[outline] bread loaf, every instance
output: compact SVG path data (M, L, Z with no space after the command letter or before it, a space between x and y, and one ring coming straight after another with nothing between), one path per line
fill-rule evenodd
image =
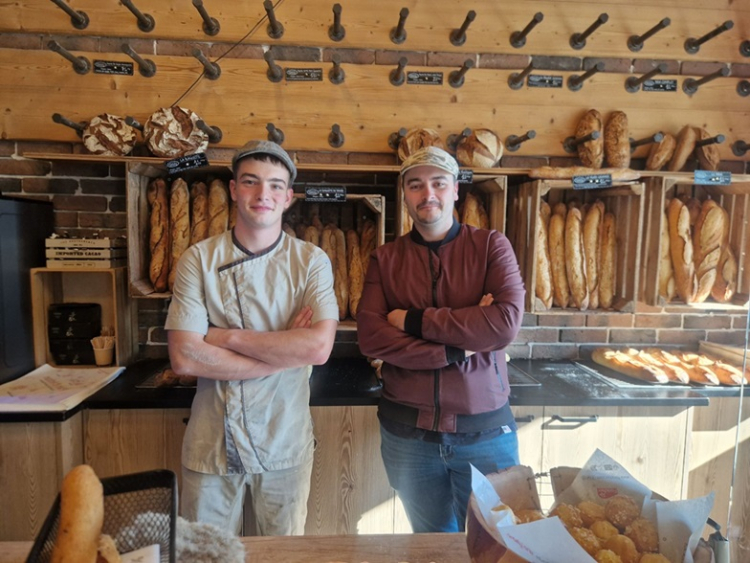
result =
M224 233L228 229L229 213L229 202L226 187L220 179L216 179L211 182L209 189L208 210L209 208L208 231L209 237Z
M361 251L362 265L366 272L370 262L370 256L377 246L377 239L376 241L377 233L375 223L370 220L364 222L361 235L360 248Z
M613 213L608 212L604 214L602 222L602 237L600 249L599 268L599 306L602 308L611 308L614 302L615 292L615 282L617 278L617 248L616 219Z
M581 176L595 174L609 174L612 178L612 182L625 182L639 179L641 175L639 171L626 168L602 168L598 169L582 166L561 167L543 166L529 170L529 177L536 179L569 179L575 176Z
M143 133L149 150L156 156L167 158L174 158L206 151L208 144L208 135L197 127L196 123L200 118L194 111L176 106L161 108L152 114L145 123Z
M668 303L674 298L675 292L674 270L673 269L670 251L670 240L667 215L665 211L662 218L660 242L659 278L658 287L658 294Z
M593 351L592 356L593 361L608 368L623 374L634 378L652 383L667 383L670 379L663 370L655 366L647 364L623 352L606 348L598 348Z
M735 292L737 279L737 271L738 267L736 259L732 250L727 244L717 267L717 277L711 292L712 297L718 302L723 303L728 303L732 298Z
M136 130L125 122L121 117L105 113L91 119L82 133L82 141L87 150L93 154L109 156L124 156L131 153L136 143Z
M315 227L311 225L311 226L306 227L303 238L306 242L310 242L316 246L321 246L321 231Z
M667 210L670 242L670 251L674 273L676 294L687 303L692 302L696 291L693 258L693 245L690 233L689 214L687 207L677 197L671 199Z
M673 156L676 146L676 139L671 133L664 133L662 141L652 144L647 159L645 168L648 170L659 170L665 166Z
M104 512L103 487L93 469L87 465L79 465L70 470L63 480L60 495L60 510L58 530L50 559L51 563L96 563L99 538L103 526Z
M331 229L335 240L336 264L334 272L334 287L339 309L339 319L342 320L346 318L348 314L349 296L349 283L346 238L344 232L339 228L335 227Z
M565 258L566 272L573 306L581 310L586 310L589 304L588 285L584 252L582 219L580 210L576 208L568 209L565 227Z
M695 149L699 162L700 168L704 170L717 170L720 162L720 156L717 144L711 142L711 144L700 146ZM704 128L697 128L697 136L699 141L703 141L711 138L711 135Z
M306 240L306 230L309 226L305 223L301 222L299 223L298 223L294 226L294 230L297 238L301 239L302 240Z
M694 228L700 215L702 207L701 201L695 198L686 196L680 198L686 206L688 210L689 216L689 224L692 230Z
M462 209L461 223L478 228L482 228L482 222L480 214L480 211L482 204L479 198L470 192L466 196Z
M236 201L235 201L230 198L229 201L229 212L228 225L228 229L234 229L237 219L237 205Z
M640 352L639 357L651 364L661 368L667 375L672 383L688 384L690 380L689 375L685 369L680 364L676 357L665 351L655 348L651 348Z
M150 183L147 189L147 197L150 208L149 254L150 258L149 271L149 278L156 292L165 292L168 287L168 279L170 262L169 258L170 248L169 237L170 233L169 226L169 211L166 182L158 177Z
M199 181L194 183L191 189L192 211L192 222L190 238L190 245L196 244L208 237L208 189L205 183Z
M630 165L631 153L628 120L627 115L621 111L614 111L609 116L604 131L604 152L606 160L609 166L616 168L628 168Z
M693 302L703 302L710 294L717 277L717 268L728 239L729 221L726 212L714 200L708 199L703 203L701 212L696 222L693 237L694 260L697 284L697 289Z
M358 306L363 289L365 273L362 263L359 236L355 230L349 229L346 234L347 261L348 269L349 291L349 313L352 318L356 319Z
M504 146L502 142L496 133L488 129L476 129L467 137L463 138L456 148L456 159L460 165L469 167L484 168L491 168L496 166L499 162L503 154Z
M550 214L549 205L543 199L540 203L540 207L537 219L536 246L536 269L535 292L536 296L541 302L546 310L552 306L553 299L552 280L552 276L549 251L548 234L548 225Z
M703 385L719 385L719 379L715 372L711 369L712 362L698 354L685 352L678 352L674 354L680 361L683 368L688 372L691 382Z
M177 267L180 258L189 245L190 241L189 200L188 188L186 183L182 178L177 178L172 183L170 195L170 242L171 246L170 259L170 269L168 279L168 287L171 292L175 279Z
M583 117L578 124L575 135L576 139L582 138L593 132L599 132L599 138L590 140L582 143L578 145L578 155L584 166L597 169L602 167L604 156L604 145L602 117L600 113L594 109L590 109Z
M434 146L446 150L445 144L437 131L425 128L416 128L408 131L406 135L400 139L398 150L398 156L401 162L407 159L410 155L422 148L430 146Z
M561 210L557 205L555 212L550 216L548 238L549 236L549 248L552 278L553 294L553 304L558 307L566 308L570 301L570 293L567 276L565 263L566 259L565 252L565 232L566 212L564 204Z
M678 135L675 150L668 166L668 171L679 171L684 167L695 148L695 144L697 139L697 135L695 129L689 125L685 125Z
M587 285L589 300L589 308L594 309L599 308L599 262L601 251L601 245L603 222L603 218L605 211L604 205L601 200L597 200L589 209L585 215L583 229L584 252L587 278Z

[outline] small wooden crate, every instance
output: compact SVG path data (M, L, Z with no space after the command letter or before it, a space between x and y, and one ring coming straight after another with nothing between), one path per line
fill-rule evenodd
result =
M455 204L455 209L461 209L467 193L471 192L480 198L488 215L489 223L489 228L505 233L505 226L507 191L507 176L475 176L472 184L459 184L459 199ZM411 222L406 220L408 213L404 199L402 185L399 177L397 193L396 218L396 235L399 236L407 233L410 229Z
M515 251L526 287L526 311L534 313L544 312L548 310L535 295L536 278L537 222L540 203L543 198L553 207L558 202L566 203L577 198L583 205L600 199L604 202L606 211L614 213L616 220L617 255L616 262L615 297L612 310L596 309L590 311L603 311L634 312L638 292L641 237L643 221L644 185L640 183L622 183L606 189L574 190L569 180L537 180L519 185L512 195L508 223L508 234ZM579 312L575 308L552 308L551 311L562 311Z
M727 186L711 186L695 185L689 175L668 175L648 179L646 184L645 201L645 230L641 262L641 276L643 280L641 288L641 300L650 305L663 306L668 304L658 295L659 261L661 249L661 232L662 222L666 221L665 210L667 201L673 197L687 195L702 201L710 197L728 212L730 226L729 243L737 258L738 270L736 292L730 303L725 304L717 303L710 297L703 303L692 304L688 306L705 309L719 309L746 308L750 300L750 229L747 224L750 213L750 180L739 181ZM686 305L676 297L670 304L675 305Z

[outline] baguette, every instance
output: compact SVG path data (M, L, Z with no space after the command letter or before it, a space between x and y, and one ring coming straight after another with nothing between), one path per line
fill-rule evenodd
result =
M102 530L104 515L103 487L93 469L87 465L79 465L70 470L63 480L60 495L60 506L59 527L50 559L51 563L96 563L99 538Z
M611 308L614 302L615 290L615 282L617 274L617 260L616 220L614 214L608 212L604 214L602 222L602 231L599 264L599 306L602 308Z
M208 236L210 237L224 233L228 229L229 211L228 197L225 185L221 180L216 179L211 182L209 189L209 205Z
M662 218L660 244L659 279L659 295L668 303L674 298L675 292L675 286L674 273L670 253L670 241L667 215L665 211Z
M365 272L362 266L359 236L355 230L349 229L346 234L347 259L349 288L349 313L352 318L356 319L357 312L359 303L363 289Z
M647 364L623 352L606 348L598 348L593 351L592 356L592 360L597 363L608 368L623 374L634 378L652 383L665 383L669 382L669 378L663 370L655 366Z
M677 144L675 138L672 134L664 133L662 141L652 144L647 159L645 169L654 171L659 170L665 166L673 156Z
M711 143L711 144L700 146L695 149L701 169L713 171L717 170L720 162L720 155L718 147L715 143ZM703 128L697 128L697 136L700 141L711 139L711 134Z
M543 199L540 203L540 207L537 219L536 256L536 272L535 293L547 310L551 307L553 298L552 281L552 277L548 241L548 224L550 213L550 209L548 204Z
M310 242L316 246L321 246L321 232L315 227L311 225L311 226L306 227L303 238L306 242Z
M549 248L552 278L553 294L553 304L558 307L565 308L569 305L570 295L565 263L565 211L563 206L562 212L556 212L551 215L549 223Z
M159 177L150 183L147 190L147 197L150 208L150 219L149 252L150 257L149 276L156 292L165 292L168 287L169 266L170 262L169 257L170 248L169 239L169 213L166 182Z
M709 296L717 278L717 270L721 256L727 243L729 224L727 213L714 201L708 198L703 204L701 212L696 222L693 237L694 257L697 285L697 291L694 297L694 302L703 302Z
M675 354L684 369L688 372L691 382L703 385L710 385L712 386L719 385L719 379L715 372L710 368L712 361L705 361L699 354L682 352Z
M587 310L589 303L588 287L583 236L583 228L580 209L573 207L567 213L565 225L564 247L566 272L573 305L580 310Z
M717 302L726 303L731 300L735 292L737 279L738 267L736 259L732 250L727 244L717 267L717 275L716 280L711 290L711 295Z
M585 216L584 222L583 233L584 253L586 264L587 282L587 286L589 298L589 305L591 309L595 309L599 307L599 275L600 267L599 262L601 251L601 244L603 224L603 217L605 210L603 202L597 200L588 210Z
M308 225L302 222L299 223L298 223L294 226L294 230L297 238L298 238L302 240L306 240L306 230L308 226Z
M597 169L584 166L556 167L550 166L542 166L529 170L529 177L535 179L569 179L575 176L581 176L595 174L607 174L611 175L613 182L622 182L636 180L641 177L641 172L626 168L601 168Z
M607 163L612 167L617 168L626 168L630 167L631 153L628 120L627 115L621 111L614 111L610 115L607 121L604 132L604 152Z
M695 149L695 144L697 140L697 134L694 128L689 125L685 125L678 135L674 152L668 166L668 171L680 171L686 164L688 159Z
M691 228L694 228L700 215L702 209L702 205L701 201L695 198L685 196L685 197L681 199L686 206L688 210L689 214L689 224Z
M579 139L588 135L593 132L600 132L599 138L590 140L579 144L577 148L579 158L584 166L597 169L602 167L604 156L604 139L602 134L602 115L595 109L589 109L580 121L576 130L575 137Z
M671 354L662 350L654 348L650 348L639 352L639 357L645 361L662 369L667 375L672 382L684 384L688 384L690 380L689 375L685 369L679 365L679 360Z
M469 191L466 195L462 210L461 222L472 227L481 228L481 222L480 213L481 201Z
M348 313L349 293L349 286L347 258L346 239L344 232L340 228L333 227L331 230L335 241L336 261L336 267L334 271L334 287L339 309L339 319L342 320L346 318Z
M689 215L688 208L676 197L670 201L668 208L668 222L670 242L670 250L674 274L676 294L687 303L692 302L696 290L693 257L693 246L690 234Z
M233 200L229 199L228 227L230 230L234 228L236 224L237 216L237 203Z
M170 238L171 242L170 267L168 278L168 289L172 291L176 275L177 267L180 258L189 245L190 241L189 200L188 188L186 183L182 178L177 178L172 182L170 197L170 224L171 234Z
M377 242L376 238L377 234L375 223L371 219L364 222L362 229L360 245L361 256L361 260L363 268L366 272L370 262L370 256L377 246Z
M205 183L199 181L194 183L191 189L192 209L192 224L190 238L190 245L196 244L208 237L208 189Z

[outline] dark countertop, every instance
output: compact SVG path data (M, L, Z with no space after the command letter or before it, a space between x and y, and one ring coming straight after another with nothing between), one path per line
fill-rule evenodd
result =
M508 365L511 388L510 403L514 406L626 406L653 407L676 406L684 407L708 405L710 397L726 397L739 396L739 388L721 387L712 388L683 385L652 385L631 379L586 360L574 361L514 360ZM190 408L195 388L185 387L159 388L141 388L137 387L166 365L166 360L143 360L133 364L113 382L70 411L50 413L0 413L0 422L63 421L82 409L119 409ZM314 367L310 381L311 393L310 406L376 405L380 394L380 387L373 370L364 358L332 358L326 365Z

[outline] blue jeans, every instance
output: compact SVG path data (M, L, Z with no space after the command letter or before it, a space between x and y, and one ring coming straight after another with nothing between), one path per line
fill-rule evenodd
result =
M447 532L464 532L467 507L471 489L471 475L469 463L473 464L483 475L508 467L519 464L518 440L515 432L507 433L475 444L458 446L442 445L415 439L405 439L391 433L381 427L381 453L391 487L395 489L405 508L407 516L415 533Z

